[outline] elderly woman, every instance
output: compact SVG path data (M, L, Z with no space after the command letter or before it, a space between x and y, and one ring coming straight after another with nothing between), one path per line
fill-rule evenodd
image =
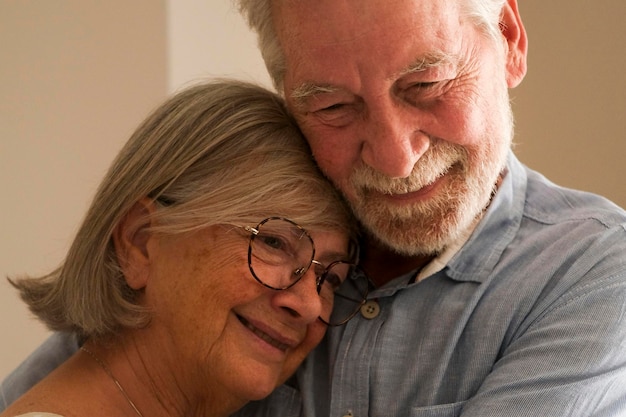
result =
M367 288L366 278L352 270L355 254L353 220L333 188L318 172L306 144L279 97L259 87L236 81L219 80L190 88L172 97L143 122L121 151L104 180L61 267L44 277L12 280L30 309L53 330L74 332L84 343L78 352L7 409L0 416L32 415L97 416L226 416L251 400L263 398L292 374L308 352L321 340L327 325L342 324L356 312Z

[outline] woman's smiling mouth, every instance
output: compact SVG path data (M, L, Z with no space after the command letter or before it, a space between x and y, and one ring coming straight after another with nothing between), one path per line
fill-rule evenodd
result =
M266 333L262 331L253 325L244 318L238 315L237 316L242 323L246 327L254 333L258 337L264 341L282 351L286 351L290 346L275 339Z

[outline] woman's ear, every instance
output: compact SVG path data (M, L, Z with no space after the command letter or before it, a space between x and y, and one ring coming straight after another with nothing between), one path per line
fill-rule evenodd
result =
M118 224L113 233L113 239L118 262L127 283L130 287L136 290L144 288L148 280L150 268L150 253L148 245L152 236L149 230L151 225L150 220L150 216L155 210L154 202L150 199L146 197L136 202L126 215L122 219Z
M506 59L507 83L509 88L513 88L520 84L526 74L527 68L527 54L528 42L526 32L522 22L518 7L517 0L507 0L502 10L502 14L500 20L500 29L506 42L507 54Z

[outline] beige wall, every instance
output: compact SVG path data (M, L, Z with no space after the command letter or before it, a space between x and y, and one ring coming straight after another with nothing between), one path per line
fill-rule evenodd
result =
M626 14L626 2L610 0L519 0L520 6L530 40L529 51L529 72L523 84L512 92L517 123L517 153L524 162L560 184L605 195L626 208L626 26L622 23Z
M165 6L163 1L145 0L111 0L107 1L75 0L0 0L0 164L0 188L2 192L0 208L0 317L0 378L17 365L48 333L33 320L3 276L25 273L40 274L56 266L62 258L100 178L115 154L136 124L166 94Z
M231 76L257 82L272 87L256 45L256 39L229 0L167 0L168 41L168 84L171 91L199 79L212 76Z
M233 75L269 84L252 37L226 0L147 0L98 2L91 0L0 0L0 186L3 192L0 207L0 275L43 272L59 263L99 179L132 128L166 93L203 76ZM582 0L519 0L530 38L529 74L522 86L512 92L517 119L517 151L523 161L560 183L601 193L626 206L626 190L622 183L626 170L622 161L626 145L623 139L626 109L626 53L626 29L619 20L626 15L626 3L604 0L593 2ZM10 287L0 278L0 331L4 342L0 346L0 379L45 338L47 332L30 317Z

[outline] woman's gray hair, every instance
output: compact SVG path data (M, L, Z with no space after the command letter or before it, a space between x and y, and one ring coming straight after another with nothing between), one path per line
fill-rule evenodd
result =
M274 86L278 92L283 92L283 83L286 67L284 53L278 39L272 16L272 3L278 0L234 0L235 4L251 29L257 34L257 42L263 59ZM500 17L506 0L465 0L462 5L465 14L481 31L492 38L497 39L500 33Z
M62 265L50 274L36 278L26 277L11 281L31 310L51 329L78 332L82 337L108 335L124 327L137 328L149 323L150 313L137 303L138 293L127 285L119 264L112 238L115 228L136 203L147 196L154 200L156 209L150 220L154 233L176 234L197 230L214 224L255 225L267 215L288 217L305 227L339 231L353 236L354 224L351 215L336 191L322 175L314 163L308 146L279 96L255 85L231 80L217 80L194 86L175 95L158 108L140 125L120 152L102 182Z

